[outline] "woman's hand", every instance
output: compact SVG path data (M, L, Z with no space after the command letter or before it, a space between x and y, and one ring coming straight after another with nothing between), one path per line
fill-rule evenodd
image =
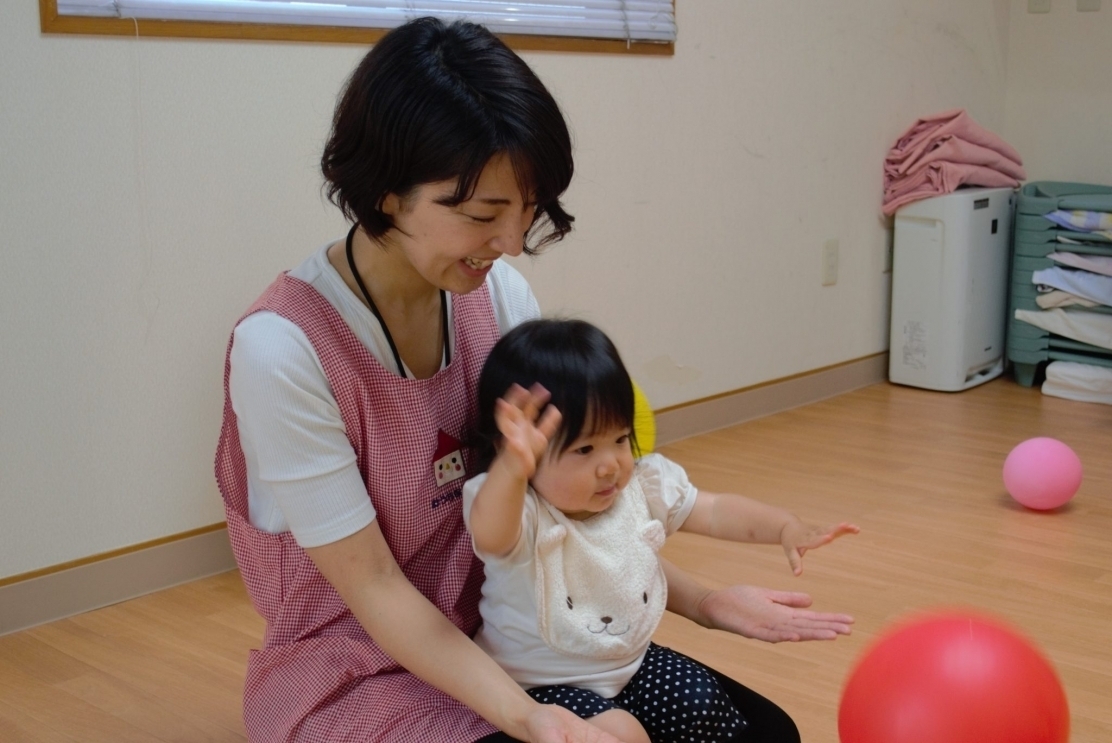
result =
M585 721L566 709L555 705L538 705L537 710L530 715L526 723L529 736L529 743L621 743L618 739Z
M781 531L780 538L781 544L786 554L793 573L797 576L802 574L802 557L808 549L814 549L829 543L841 536L848 534L857 534L861 530L856 525L845 522L832 526L823 527L806 524L794 518Z
M704 626L772 643L787 641L793 642L809 640L834 640L837 636L850 634L853 617L844 614L818 613L805 609L813 603L811 597L805 593L777 591L758 587L737 585L713 591L708 591L699 603L699 623Z
M551 405L541 413L550 396L549 392L538 384L527 390L516 384L507 391L505 396L496 403L495 422L503 438L497 459L515 478L528 481L536 471L537 464L547 448L549 440L556 432L561 418L559 411Z
M839 635L849 635L854 619L844 614L821 613L805 610L813 602L806 593L776 591L759 587L738 585L716 590L705 588L667 559L661 558L668 585L668 610L708 628L726 631L749 638L772 642L815 640L833 640Z

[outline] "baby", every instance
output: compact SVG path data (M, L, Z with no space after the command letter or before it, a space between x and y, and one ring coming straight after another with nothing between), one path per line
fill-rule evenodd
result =
M613 344L599 329L580 320L536 320L519 325L494 345L479 379L479 434L486 448L487 472L466 482L463 493L464 518L486 575L480 609L484 622L475 640L535 699L567 708L627 743L678 741L733 741L747 724L711 671L690 658L650 642L667 603L667 586L657 554L668 534L681 530L733 541L782 545L794 574L800 574L803 553L859 529L845 522L832 527L810 526L782 509L739 496L697 490L680 466L656 453L635 459L633 384Z

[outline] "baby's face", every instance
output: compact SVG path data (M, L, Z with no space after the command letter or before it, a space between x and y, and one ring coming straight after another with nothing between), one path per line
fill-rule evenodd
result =
M629 428L610 428L606 430L582 434L565 451L559 452L549 449L539 464L531 484L539 495L570 518L583 519L607 509L629 482L634 465Z

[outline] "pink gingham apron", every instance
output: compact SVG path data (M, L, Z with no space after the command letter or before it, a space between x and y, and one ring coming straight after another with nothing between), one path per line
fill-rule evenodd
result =
M242 576L255 608L268 622L262 649L250 653L245 684L244 719L249 739L258 743L368 741L470 743L496 730L466 707L406 672L375 644L290 534L263 533L249 524L246 467L228 391L231 341L225 367L224 419L216 460L216 476L224 499L229 535ZM478 605L482 573L462 521L460 491L464 478L437 487L433 467L440 432L464 441L476 417L475 390L482 364L499 335L487 286L453 300L455 346L451 363L429 379L402 378L384 368L361 343L333 307L310 285L282 274L243 316L269 309L300 327L315 349L335 397L385 539L407 578L461 630L471 636L479 624ZM464 463L473 466L472 453L463 446Z

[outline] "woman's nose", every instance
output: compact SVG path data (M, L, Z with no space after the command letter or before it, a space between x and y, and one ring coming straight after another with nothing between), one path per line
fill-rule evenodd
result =
M524 250L526 236L534 221L534 214L532 209L525 209L519 218L511 218L507 212L504 221L499 222L497 234L490 241L491 246L500 253L512 256L519 256Z
M517 256L521 254L524 248L525 232L521 230L518 226L510 224L505 226L496 233L491 239L489 244L493 249L502 254L512 256Z

